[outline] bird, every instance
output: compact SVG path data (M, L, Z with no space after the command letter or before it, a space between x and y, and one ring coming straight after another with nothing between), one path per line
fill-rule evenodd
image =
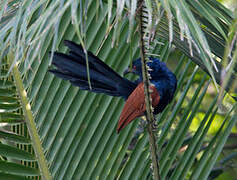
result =
M62 79L67 80L74 86L78 86L81 90L85 90L96 93L101 93L112 96L121 97L125 100L125 103L118 122L117 133L118 133L131 122L135 119L144 115L146 110L143 79L141 57L132 62L132 68L128 67L123 74L124 76L129 73L133 73L139 77L135 81L131 81L121 76L91 52L88 52L88 58L89 74L90 84L88 81L87 70L86 55L81 45L79 45L72 41L66 40L63 42L69 49L69 53L53 52L52 60L53 68L49 68L49 72ZM166 64L157 58L149 57L149 62L146 63L149 68L150 80L150 84L149 88L151 92L152 105L154 109L153 113L157 114L162 112L166 106L170 103L174 96L177 85L177 80L175 75L171 70L167 68Z

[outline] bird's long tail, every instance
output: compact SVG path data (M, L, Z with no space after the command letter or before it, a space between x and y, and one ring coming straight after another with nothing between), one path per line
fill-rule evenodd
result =
M107 94L113 96L121 96L127 98L135 88L136 84L122 77L97 57L90 52L88 52L89 73L90 75L91 89L90 89L88 81L85 54L83 48L75 43L70 41L65 41L65 45L70 48L69 54L65 54L57 52L54 52L52 64L57 68L49 70L50 72L63 79L68 80L74 85L79 87L83 90L89 90L93 92Z

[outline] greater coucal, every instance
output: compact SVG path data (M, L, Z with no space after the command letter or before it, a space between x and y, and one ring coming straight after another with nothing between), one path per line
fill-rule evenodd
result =
M144 87L142 76L142 67L140 58L132 62L132 69L125 70L125 74L130 72L138 75L139 79L134 82L122 77L97 57L90 52L88 52L88 58L90 78L91 88L89 86L87 74L86 61L85 54L82 47L71 41L65 41L65 45L70 48L69 54L66 54L58 52L54 52L52 64L57 68L48 71L65 80L69 80L74 85L80 87L80 89L98 93L103 93L112 96L122 96L126 101L118 123L117 132L118 132L134 119L143 115L144 115L146 108L145 102ZM151 79L150 80L151 84L150 89L151 89L152 105L154 108L154 114L157 114L163 111L166 106L172 99L176 89L177 81L175 75L166 67L165 63L161 62L156 58L149 57L151 61L147 63L151 71L149 71Z

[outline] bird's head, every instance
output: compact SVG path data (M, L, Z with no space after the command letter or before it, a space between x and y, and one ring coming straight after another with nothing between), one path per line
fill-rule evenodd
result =
M132 67L129 67L126 69L125 70L123 73L125 75L129 73L132 73L137 75L142 76L142 69L141 58L137 59L132 62Z
M149 72L151 76L152 77L156 77L164 75L169 71L164 62L161 62L159 59L151 57L150 56L150 60L147 64L149 68ZM142 79L142 69L141 58L139 58L132 62L132 68L128 68L124 71L124 75L129 73L133 73L141 77Z

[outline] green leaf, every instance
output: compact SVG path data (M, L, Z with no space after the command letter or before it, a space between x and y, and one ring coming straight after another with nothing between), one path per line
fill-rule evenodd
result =
M18 164L9 162L1 161L0 162L0 172L5 173L7 173L15 175L30 176L38 176L39 174L39 170L34 168L28 167Z
M8 104L13 103L13 104L18 102L18 99L14 97L10 96L5 96L7 95L3 96L0 96L0 104L4 104L4 103Z
M0 71L0 78L6 77L8 75L8 71L7 71L3 69Z
M18 110L20 108L20 104L16 103L18 104L12 104L2 103L4 104L0 103L0 110L3 110L5 112L12 112Z
M0 80L0 87L1 89L12 88L14 85L14 83L10 81L6 80Z
M9 158L20 159L18 160L29 161L34 161L36 160L34 156L30 153L27 152L14 147L2 144L0 144L0 154L1 156L5 156Z
M0 96L13 96L15 93L15 91L10 89L0 89Z
M11 133L11 132L0 131L0 138L4 138L5 140L14 142L24 144L30 144L31 142L31 140L27 138L26 137Z
M31 179L21 176L8 174L6 173L0 173L0 177L4 179L11 180L29 180Z
M0 113L0 122L16 123L19 123L24 122L24 116L20 114L13 113L9 113L3 112L5 113Z

